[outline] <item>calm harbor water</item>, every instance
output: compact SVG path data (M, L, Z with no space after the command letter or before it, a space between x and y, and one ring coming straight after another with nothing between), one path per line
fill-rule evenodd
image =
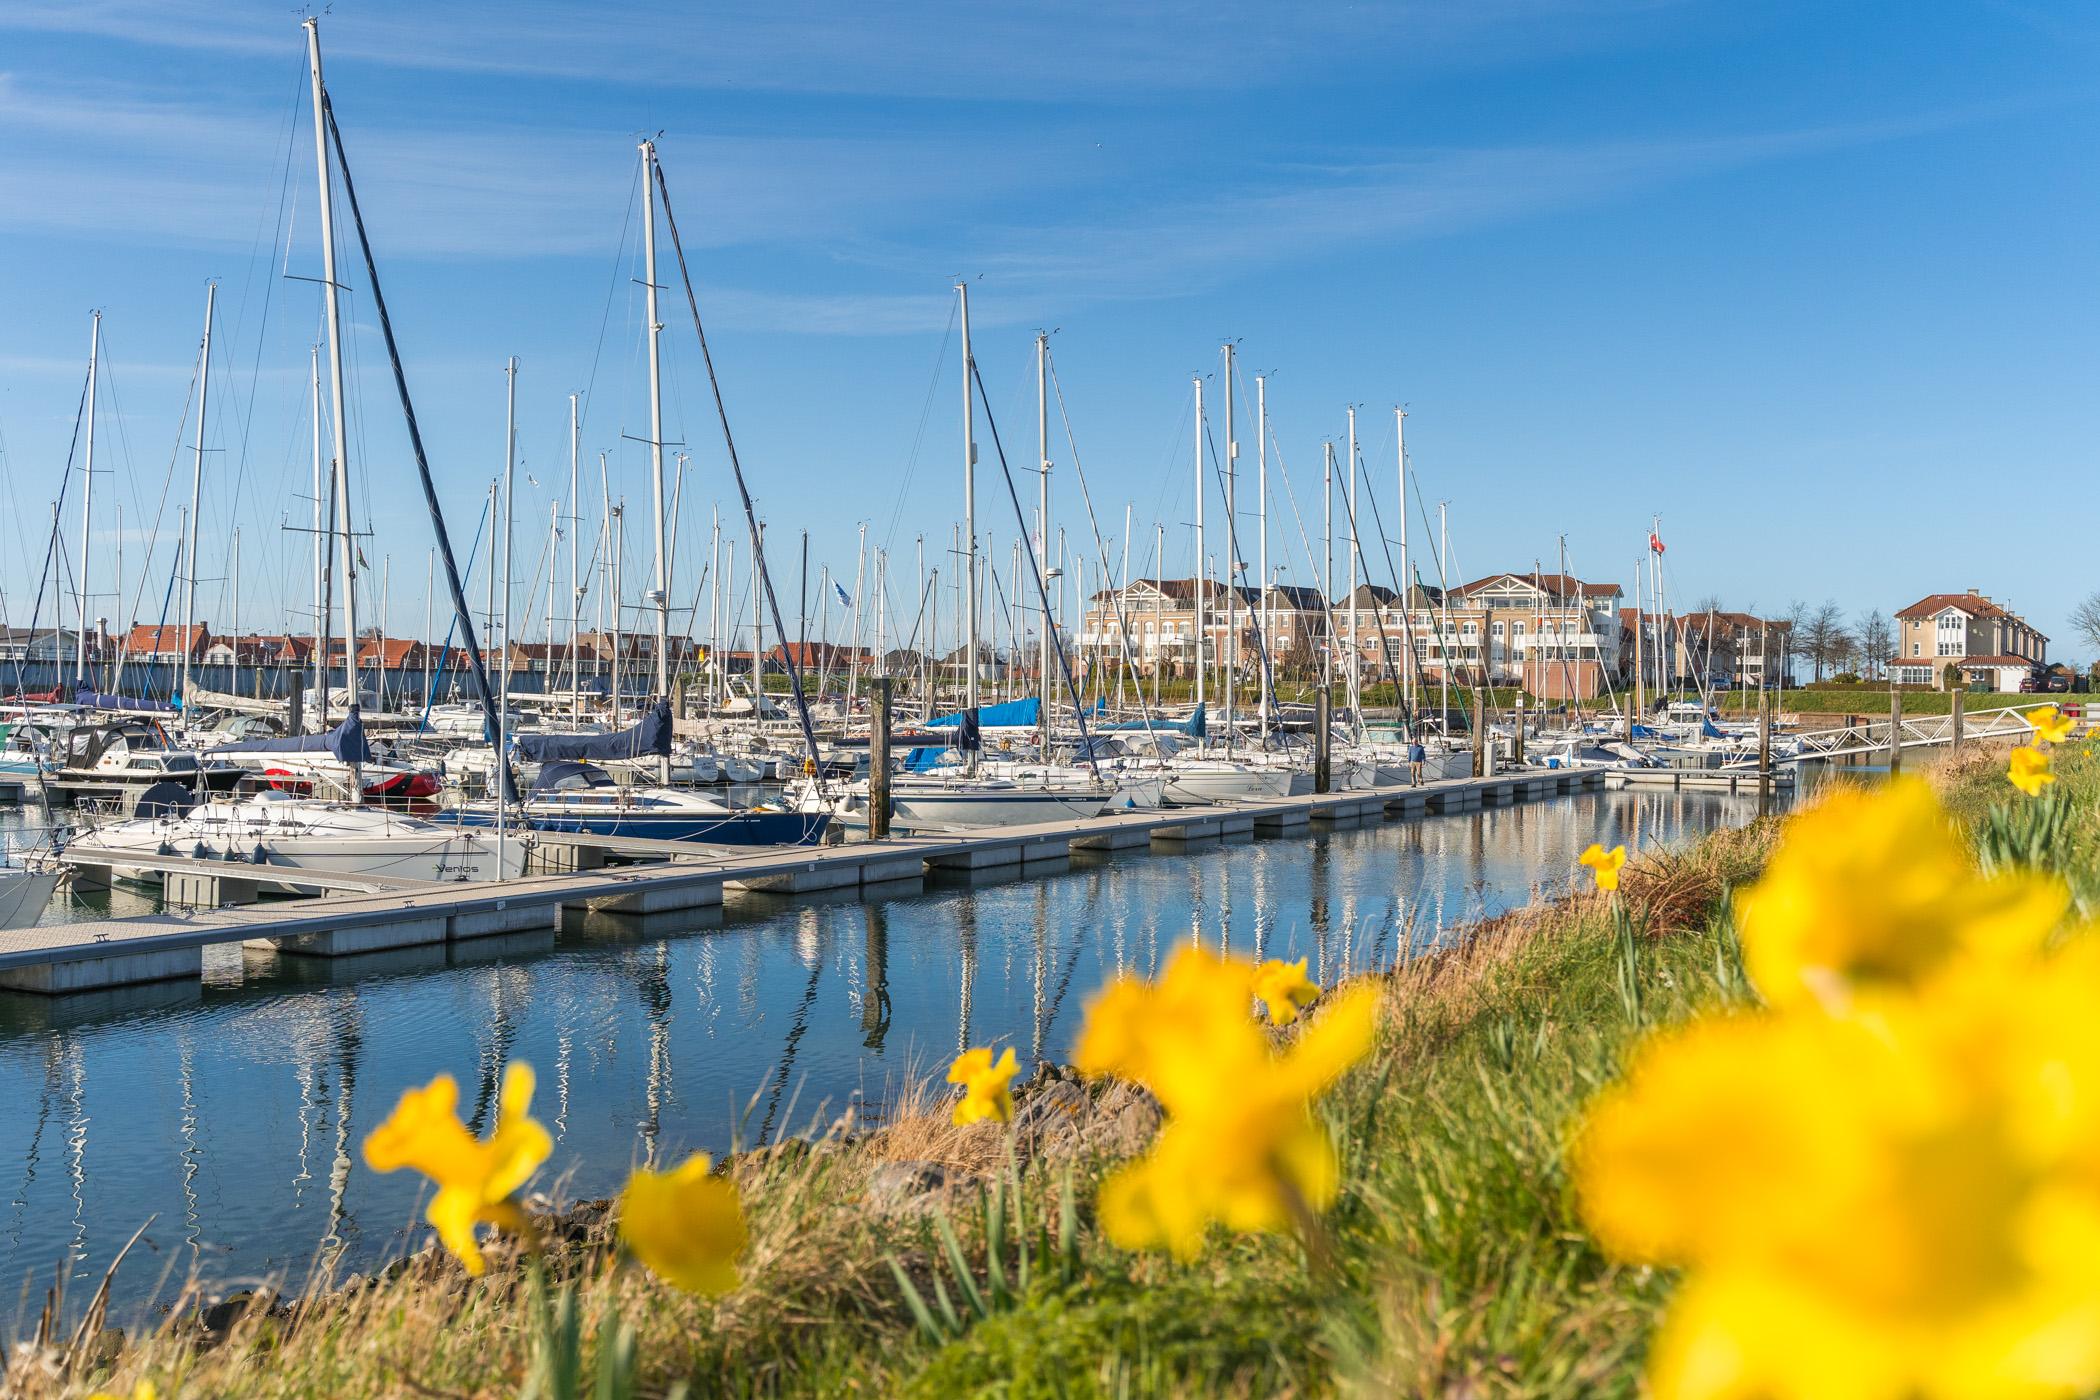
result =
M302 1278L319 1253L339 1254L342 1270L369 1268L416 1242L417 1180L367 1171L356 1148L405 1088L448 1070L462 1083L462 1113L483 1127L503 1063L524 1058L539 1070L537 1109L557 1143L541 1179L581 1197L611 1193L634 1162L805 1131L846 1111L878 1113L914 1075L939 1074L960 1046L1011 1043L1024 1061L1067 1058L1088 996L1119 969L1149 974L1178 942L1195 936L1246 954L1310 958L1316 981L1390 963L1435 944L1451 927L1566 887L1574 855L1593 839L1639 848L1677 843L1755 815L1755 798L1657 791L1595 794L1335 832L1075 861L1067 872L992 882L929 884L925 892L872 902L734 895L721 911L657 922L607 918L565 933L329 962L234 948L207 952L205 981L55 999L0 993L0 1172L6 1173L0 1280L38 1295L63 1271L79 1304L132 1233L152 1219L115 1287L120 1322L194 1270L215 1289ZM138 895L102 896L119 913Z

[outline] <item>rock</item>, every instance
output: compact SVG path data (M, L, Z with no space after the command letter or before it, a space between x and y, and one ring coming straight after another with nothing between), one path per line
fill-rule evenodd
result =
M1069 1079L1055 1079L1031 1088L1020 1100L1015 1113L1014 1128L1023 1150L1045 1155L1066 1155L1078 1147L1085 1129L1094 1116L1094 1102L1083 1086Z
M870 1171L863 1194L863 1204L877 1214L922 1214L941 1206L954 1190L980 1179L937 1162L917 1160L884 1162Z
M1157 1099L1141 1086L1114 1080L1094 1104L1094 1115L1081 1136L1081 1147L1087 1151L1110 1157L1134 1156L1146 1149L1163 1122L1163 1111Z
M200 1321L207 1330L214 1333L225 1333L244 1318L252 1314L267 1315L273 1311L277 1301L275 1292L268 1289L239 1291L218 1302L205 1307L200 1314Z

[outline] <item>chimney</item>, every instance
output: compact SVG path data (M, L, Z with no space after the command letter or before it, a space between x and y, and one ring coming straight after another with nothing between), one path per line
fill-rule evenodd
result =
M1981 597L1982 596L1979 588L1972 586L1967 589L1968 595L1974 597Z

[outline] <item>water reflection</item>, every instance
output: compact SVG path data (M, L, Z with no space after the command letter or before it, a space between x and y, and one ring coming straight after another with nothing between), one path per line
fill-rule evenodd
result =
M407 1174L373 1175L357 1161L357 1146L404 1089L446 1069L461 1079L464 1112L484 1132L494 1114L503 1066L520 1057L540 1070L539 1110L558 1144L547 1175L581 1196L610 1192L635 1162L770 1140L892 1101L909 1075L941 1072L949 1056L972 1044L1014 1045L1025 1062L1067 1057L1085 999L1117 973L1150 974L1180 938L1254 956L1306 957L1321 983L1430 948L1456 925L1567 886L1574 853L1591 840L1651 847L1754 815L1754 797L1624 792L1167 853L1089 854L1053 873L938 881L921 893L878 901L732 896L722 910L641 920L598 915L560 937L527 935L331 962L247 949L214 953L204 981L54 1000L0 994L0 1143L11 1144L14 1188L0 1232L0 1281L99 1278L113 1252L149 1217L156 1217L118 1283L118 1302L135 1309L162 1277L198 1268L219 1284L284 1274L296 1285L316 1256L365 1270L414 1242L418 1184Z

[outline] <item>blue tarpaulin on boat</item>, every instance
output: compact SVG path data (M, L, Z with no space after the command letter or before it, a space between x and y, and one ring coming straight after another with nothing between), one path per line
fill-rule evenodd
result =
M525 759L542 762L561 760L594 762L670 755L673 725L668 703L659 703L643 715L640 723L630 729L610 734L519 734L512 740L517 753Z
M914 746L907 753L904 764L904 771L914 773L923 773L935 771L944 765L944 760L951 750L938 746Z
M113 711L164 713L172 712L180 708L172 703L113 694L97 693L83 687L74 695L74 703L82 707Z
M1631 726L1629 737L1640 738L1650 738L1657 737L1657 731L1637 723Z
M980 706L976 711L979 727L1034 727L1040 720L1040 701L1037 697L997 704ZM965 711L927 720L926 728L956 727L962 725Z
M1152 732L1184 735L1189 737L1202 738L1207 734L1206 703L1198 703L1186 720L1171 722L1155 720L1148 723L1142 720L1116 723L1099 726L1102 731L1140 731L1148 729Z
M353 705L343 721L333 729L319 734L288 736L224 746L209 751L210 755L264 752L292 753L297 752L327 752L344 763L360 765L372 762L373 758L358 708Z
M1701 727L1701 735L1708 738L1724 739L1728 736L1714 724L1710 717L1702 716Z

